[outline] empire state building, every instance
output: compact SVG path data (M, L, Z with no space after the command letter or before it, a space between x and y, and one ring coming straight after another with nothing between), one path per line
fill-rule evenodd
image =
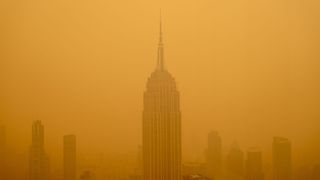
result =
M181 123L180 100L179 93L176 86L175 80L169 72L164 68L164 48L162 38L162 34L161 21L160 24L160 35L158 47L158 59L156 68L147 81L147 86L144 95L143 124L143 172L144 180L181 180Z

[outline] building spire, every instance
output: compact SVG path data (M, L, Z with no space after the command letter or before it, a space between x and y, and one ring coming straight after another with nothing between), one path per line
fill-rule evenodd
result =
M160 11L160 24L159 29L160 27L159 34L160 32L159 39L159 43L162 44L162 19L161 8Z
M158 60L157 69L161 71L165 70L164 69L164 53L163 42L162 27L162 21L161 8L160 10L160 24L159 37L158 52Z

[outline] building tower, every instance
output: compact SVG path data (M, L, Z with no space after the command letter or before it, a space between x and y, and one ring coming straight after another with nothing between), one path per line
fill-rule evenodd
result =
M264 180L263 168L262 161L262 154L260 150L256 148L252 148L247 152L246 169L246 179L249 180Z
M273 174L274 180L291 180L291 143L288 139L280 137L274 137L273 140L272 148L273 150Z
M41 123L41 121L35 121L32 126L32 143L30 148L29 161L29 174L30 180L48 180L49 178L49 159L44 149L44 127Z
M219 132L213 131L208 134L208 145L206 153L207 172L209 177L215 180L219 180L221 178L222 172L222 142L221 138L218 133Z
M235 179L240 180L244 178L244 154L239 147L237 143L233 143L231 148L228 154L227 153L226 164L226 175L228 178L229 179Z
M76 140L76 136L74 135L65 135L63 139L63 160L64 176L64 180L76 180Z
M176 85L175 80L164 66L164 48L162 38L161 20L160 22L160 35L158 47L158 59L156 68L147 81L147 86L144 95L143 124L143 168L144 180L181 180L181 118L179 94Z

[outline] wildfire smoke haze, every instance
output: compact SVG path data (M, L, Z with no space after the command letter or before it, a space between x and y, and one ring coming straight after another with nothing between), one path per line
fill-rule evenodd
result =
M48 171L51 180L67 178L109 180L142 178L144 170L169 163L171 168L159 170L167 170L185 180L200 174L202 178L214 178L220 180L248 178L308 180L317 179L320 161L320 111L320 21L320 2L316 0L279 0L257 1L242 0L224 1L202 0L198 1L184 0L149 1L145 0L94 0L88 1L54 0L42 1L35 0L17 1L2 0L0 6L0 180L26 180L42 168L44 172ZM147 85L153 73L157 72L159 54L164 58L163 67L171 76L164 81L170 84L166 95L160 95ZM157 127L158 119L177 123L175 128L163 125L159 128L149 128L156 136L144 134L145 120ZM152 166L145 167L147 159L145 151L161 154L161 159ZM159 13L160 7L162 12L162 45L159 41ZM169 111L146 111L150 106L171 110ZM172 135L165 130L171 129L175 136L164 141L165 137ZM34 127L43 127L43 133L35 133ZM151 145L162 147L161 152L155 151ZM42 139L43 145L34 145ZM30 165L40 159L44 162ZM151 141L144 141L144 135ZM168 118L168 113L176 118ZM151 146L146 151L146 143ZM157 134L158 129L163 137Z

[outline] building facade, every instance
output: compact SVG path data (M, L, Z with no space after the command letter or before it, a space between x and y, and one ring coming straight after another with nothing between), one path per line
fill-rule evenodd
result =
M237 143L234 143L231 148L227 155L226 160L226 175L227 179L235 179L240 180L244 178L244 154L239 147Z
M76 136L74 135L65 135L63 139L63 156L64 180L76 180L76 167L77 169L76 162Z
M263 166L262 159L262 154L260 150L256 148L252 148L247 152L246 167L246 179L249 180L264 180Z
M274 137L273 140L272 148L273 150L273 174L274 180L290 180L292 179L291 170L291 143L288 139L281 137Z
M221 179L222 173L222 141L220 136L218 132L217 131L213 131L208 134L208 145L206 153L207 172L209 177L215 180L217 180Z

